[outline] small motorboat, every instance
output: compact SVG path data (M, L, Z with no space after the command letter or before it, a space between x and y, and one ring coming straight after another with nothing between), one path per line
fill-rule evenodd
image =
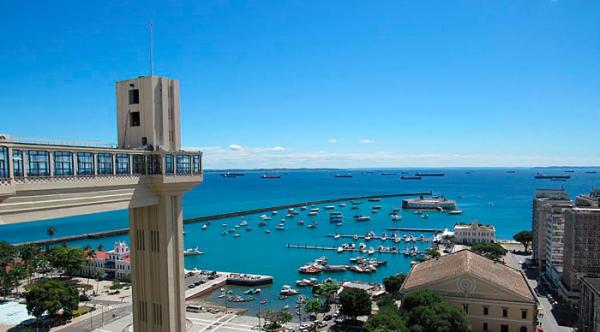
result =
M189 248L184 250L184 256L187 256L200 255L204 253L198 249L198 247L194 248Z
M389 217L394 221L398 221L402 219L402 217L401 216L396 214L393 214Z
M205 230L209 227L205 224L204 224L201 229L204 230Z

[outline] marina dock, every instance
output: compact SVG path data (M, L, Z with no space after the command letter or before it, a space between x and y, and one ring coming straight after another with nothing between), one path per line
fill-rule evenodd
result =
M290 243L286 244L286 248L291 249L295 249L316 250L333 251L337 251L338 247L331 247L323 245L319 245L297 244L288 244ZM344 252L353 252L366 254L366 251L361 251L360 249L356 248L354 249L344 249ZM404 254L400 250L397 252L377 252L376 250L376 253L383 254Z
M437 233L441 233L445 230L434 228L412 228L392 227L388 227L387 230L390 231L396 231L415 232L420 232Z
M216 272L217 277L211 280L207 280L203 283L191 288L188 287L185 291L185 298L186 300L207 294L228 285L233 285L253 287L267 284L271 284L273 281L273 276L223 272ZM186 285L194 285L194 280L190 277L185 277ZM197 271L198 274L202 275L202 272L208 272L206 271ZM196 271L186 270L186 274Z
M360 239L365 239L365 235L361 235L353 234L355 235L343 234L337 234L341 238L348 239L352 239L356 236ZM394 237L386 237L386 239L385 240L383 239L379 236L373 236L369 238L371 239L369 240L388 241L394 241ZM336 234L327 234L326 236L329 237L335 237ZM419 241L422 242L430 242L430 240L426 240L424 241Z

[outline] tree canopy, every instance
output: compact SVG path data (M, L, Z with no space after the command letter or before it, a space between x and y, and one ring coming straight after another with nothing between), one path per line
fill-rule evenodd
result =
M408 331L404 322L402 318L394 307L390 306L383 306L377 314L371 315L363 326L363 332L401 332Z
M58 269L62 271L70 276L80 269L86 261L84 253L81 249L77 248L71 248L60 246L51 249L48 257L49 261L53 267Z
M524 247L525 252L527 252L530 245L533 240L533 231L523 230L513 235L513 239L518 242L522 244Z
M362 289L352 288L345 288L340 294L340 302L342 306L339 312L345 315L354 319L359 316L367 315L371 313L371 307L372 303L371 299L369 295L366 291Z
M481 255L487 258L497 261L501 259L508 251L503 247L497 243L475 243L471 248L472 251Z
M306 303L305 307L305 311L309 313L316 313L321 311L322 310L322 306L319 300L317 299L311 299Z
M27 286L27 292L25 296L28 312L32 315L39 319L45 314L50 316L54 316L62 311L65 319L71 316L72 311L78 309L78 292L74 285L68 282L56 279L43 279Z
M400 289L403 283L406 278L406 274L402 273L400 273L395 275L389 276L383 279L383 283L386 291L387 292L391 294L396 294Z
M268 310L260 315L268 322L263 326L267 330L276 330L280 328L285 324L291 320L292 318L291 314L286 310Z
M463 309L449 302L433 291L425 289L421 289L412 292L406 295L403 300L402 307L402 311L405 319L406 325L410 331L429 332L466 332L471 331L467 316Z

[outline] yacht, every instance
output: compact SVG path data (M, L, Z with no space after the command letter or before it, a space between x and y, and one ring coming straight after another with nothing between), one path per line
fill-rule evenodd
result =
M314 222L310 224L309 223L308 228L316 228L317 224Z
M268 230L265 230L266 235L267 234L270 234L271 232L271 231L267 229Z
M402 219L403 218L399 215L395 214L391 215L390 217L393 221L397 221Z
M334 237L336 239L338 239L342 236L339 234L335 234Z
M290 296L297 295L299 292L295 289L288 285L283 285L280 291L280 295L286 296Z
M423 213L423 215L422 213L420 217L425 219L428 218L428 214Z
M184 256L187 256L200 255L204 253L198 249L198 247L194 248L189 248L184 250Z
M242 220L239 225L242 226L247 226L248 224L249 223L245 220Z
M257 224L260 226L266 226L267 224L267 222L266 221L262 221Z
M282 223L281 223L277 225L275 229L278 230L284 230L285 228L284 224Z
M448 211L448 215L459 215L463 214L463 211L461 210L450 210L452 211Z
M222 227L226 227L229 225L225 223L224 224L223 222Z
M202 230L206 230L208 227L205 223L202 227Z
M369 216L357 215L356 217L355 215L355 220L358 221L370 221L371 219L371 217Z
M236 233L232 236L237 238L240 237L240 234Z
M304 221L303 220L299 220L295 223L297 223L297 225L304 225Z
M278 213L278 211L272 211L271 214L273 215L277 215Z
M310 211L308 214L308 216L315 216L319 213L315 211L314 211Z
M331 205L327 205L329 206L325 206L324 209L327 210L331 210L335 209L335 206Z
M340 203L339 206L341 207L345 207L348 205L345 203Z

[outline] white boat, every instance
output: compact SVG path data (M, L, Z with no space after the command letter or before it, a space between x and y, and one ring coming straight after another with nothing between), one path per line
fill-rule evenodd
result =
M395 214L391 215L390 217L393 221L397 221L402 219L403 218L399 215Z
M204 253L198 249L198 247L194 248L189 248L184 250L184 256L187 256L200 255Z
M268 230L265 230L266 235L267 234L270 234L271 232L271 231L267 229Z
M249 223L245 220L242 220L239 225L242 226L247 226L248 224Z
M202 227L202 230L206 230L208 227L205 223Z
M299 225L304 225L304 221L302 220L298 220L296 223Z
M289 296L297 295L299 293L298 290L295 289L288 285L283 285L280 291L280 295Z
M261 214L260 219L265 221L267 220L271 220L271 217L270 217L266 215L262 215Z
M359 238L359 236L358 235L354 235L353 238L354 240L358 240Z
M235 233L233 236L233 237L237 237L235 238L240 237L240 234L236 233Z
M281 223L277 225L275 229L278 230L284 230L285 228L284 224L282 223Z
M308 227L309 228L316 228L317 224L313 222L314 223L309 224Z
M301 210L305 210L308 208L305 206L301 206L300 208Z
M339 205L340 207L344 207L348 205L345 203L340 203Z
M463 211L461 210L450 210L452 211L448 211L448 215L459 215L463 214Z
M338 226L342 226L343 224L343 222L339 222L335 225Z
M421 214L421 216L420 217L425 219L428 218L428 214Z
M345 249L341 246L337 248L337 252L340 253L342 253L344 250Z
M336 239L338 239L342 236L339 234L335 234L334 237Z
M224 224L223 222L222 227L226 227L229 225L225 223Z
M277 215L278 213L278 211L272 211L271 214L273 215Z
M370 255L373 255L375 253L375 249L372 247L369 248L367 253Z
M316 216L318 213L319 212L313 211L312 211L308 213L308 216Z
M327 205L329 206L325 206L324 209L329 210L335 209L335 206L331 205Z
M397 243L401 242L402 241L401 238L397 237L395 239L394 237L394 242Z
M355 217L356 221L370 221L371 219L371 217L369 216L364 216L360 215L360 216Z

